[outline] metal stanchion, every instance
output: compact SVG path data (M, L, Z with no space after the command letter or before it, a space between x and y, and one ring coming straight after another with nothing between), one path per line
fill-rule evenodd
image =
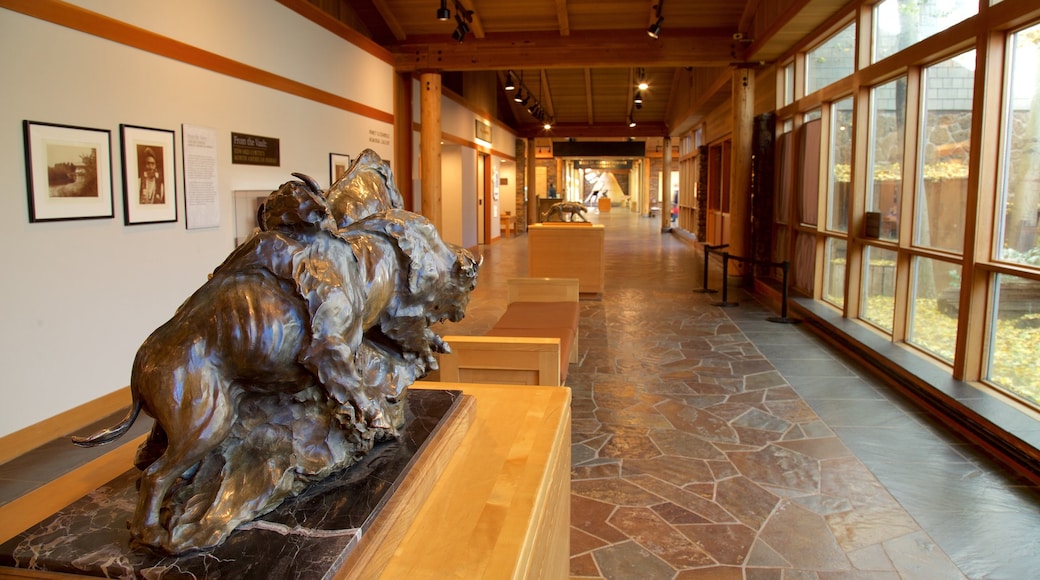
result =
M728 265L730 257L729 252L725 252L722 254L723 258L722 283L722 300L719 302L713 303L714 306L727 307L737 306L740 304L733 302L728 302L727 298L728 296Z
M767 321L778 323L800 323L801 320L788 318L789 278L790 262L786 261L781 264L782 272L782 296L781 315L778 317L768 317Z
M728 247L728 244L723 244L715 246L710 246L706 244L704 246L703 273L703 288L699 289L694 289L693 292L700 293L716 293L717 290L708 288L709 268L709 252L712 250Z

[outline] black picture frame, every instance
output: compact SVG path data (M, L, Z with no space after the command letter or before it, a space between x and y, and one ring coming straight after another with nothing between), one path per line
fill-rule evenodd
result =
M173 222L178 221L176 175L175 132L171 130L120 124L123 191L124 225L134 225Z
M114 218L114 205L112 183L111 134L110 130L25 120L23 124L29 219L31 223L55 221Z

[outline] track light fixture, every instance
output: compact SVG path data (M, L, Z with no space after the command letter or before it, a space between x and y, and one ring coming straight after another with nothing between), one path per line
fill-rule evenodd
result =
M662 15L662 8L663 0L658 0L658 3L654 6L657 19L655 23L650 25L647 30L648 36L654 39L658 38L661 31L662 24L664 19Z
M643 102L642 95L642 91L640 90L635 91L634 102L637 105L641 105Z
M545 108L533 91L524 84L523 75L523 71L518 75L511 70L507 70L504 87L506 91L515 91L512 96L514 102L526 108L527 112L538 122L541 123L545 130L549 130L556 121Z
M644 68L640 67L637 74L637 86L640 91L649 89L648 81L647 81Z
M660 34L663 21L663 17L658 17L657 21L648 28L647 32L648 36L654 39L658 38Z
M452 34L452 38L458 42L462 43L466 35L470 30L469 25L472 21L473 11L469 10L462 6L458 0L455 0L454 4L455 8L455 19L457 23L457 27ZM445 12L448 10L444 6L446 0L442 0L442 6ZM443 13L438 9L438 19Z
M437 19L441 21L447 21L451 19L451 15L450 11L447 7L447 0L441 0L440 8L436 12Z
M636 122L634 120L630 115L628 118L628 125L630 128L634 128L636 126Z

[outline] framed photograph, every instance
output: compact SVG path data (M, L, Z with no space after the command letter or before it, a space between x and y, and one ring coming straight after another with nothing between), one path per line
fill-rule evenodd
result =
M120 124L122 157L124 216L125 225L145 224L177 221L176 169L175 164L175 133L171 130L157 129Z
M44 123L25 120L23 124L28 193L29 222L114 218L114 207L112 191L111 136L108 130Z
M333 184L347 172L350 167L351 160L349 155L334 153L330 153L330 179L329 186Z

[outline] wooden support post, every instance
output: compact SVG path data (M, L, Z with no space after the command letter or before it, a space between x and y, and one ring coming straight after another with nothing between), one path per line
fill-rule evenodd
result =
M440 72L432 71L420 74L420 116L421 120L420 139L420 150L421 154L420 167L421 191L421 212L439 231L442 225L441 142L441 105L442 93Z
M741 257L751 257L752 245L750 241L750 180L753 142L752 144L754 107L754 72L751 68L741 67L733 70L731 99L732 103L732 133L730 187L730 254ZM740 275L750 271L743 262L737 261L734 275Z

